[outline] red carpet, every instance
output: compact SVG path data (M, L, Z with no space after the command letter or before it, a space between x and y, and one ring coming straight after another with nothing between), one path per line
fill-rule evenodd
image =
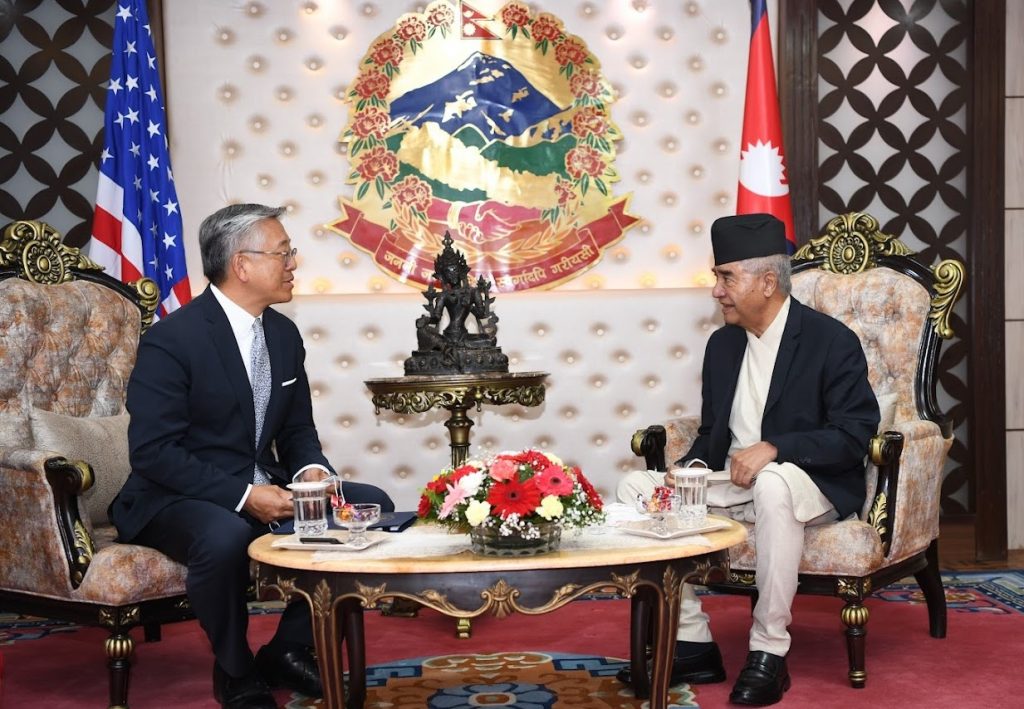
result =
M1024 687L1024 676L1019 666L1024 650L1024 613L988 598L965 598L963 590L950 589L951 600L961 601L950 610L948 638L939 641L928 636L926 610L895 593L868 602L868 688L853 691L847 683L845 646L835 599L798 597L794 610L793 647L788 660L794 683L781 705L790 709L869 706L989 708L1015 706ZM548 616L477 619L471 640L456 640L453 621L428 611L416 619L386 618L367 613L368 664L375 665L406 658L419 658L458 653L494 653L502 651L533 651L626 657L628 602L617 600L581 601ZM102 630L78 628L24 629L13 631L8 624L0 634L0 653L3 657L2 706L14 708L33 706L61 709L106 706L107 690ZM133 707L216 707L210 692L211 653L195 622L165 626L162 642L137 645L130 697ZM695 702L705 708L726 706L731 683L745 656L750 607L745 597L706 597L715 635L724 655L731 682L697 688ZM277 619L273 614L253 616L249 636L255 648L269 637ZM596 699L591 703L577 699L572 706L611 706ZM275 695L283 705L294 699L282 690ZM300 700L292 706L315 706ZM417 706L398 702L392 708ZM570 705L560 700L554 707Z

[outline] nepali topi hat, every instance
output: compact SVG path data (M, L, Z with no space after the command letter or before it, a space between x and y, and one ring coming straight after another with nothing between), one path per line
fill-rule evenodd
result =
M754 213L719 218L712 223L711 235L715 266L742 260L779 254L786 255L788 251L784 223L772 215L764 213Z

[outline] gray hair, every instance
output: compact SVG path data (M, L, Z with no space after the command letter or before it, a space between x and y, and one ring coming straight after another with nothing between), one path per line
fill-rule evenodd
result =
M791 262L789 256L781 254L771 255L747 259L743 262L745 270L752 275L760 276L770 272L775 275L778 283L778 289L785 295L791 295Z
M199 229L199 241L204 275L215 285L223 283L227 275L229 262L232 255L251 243L250 237L258 230L258 224L265 219L277 219L286 211L284 207L273 207L257 204L235 204L223 208L204 219Z

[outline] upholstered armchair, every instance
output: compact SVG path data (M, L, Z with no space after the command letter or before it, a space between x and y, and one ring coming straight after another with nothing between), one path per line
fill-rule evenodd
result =
M850 213L831 219L822 235L802 247L793 257L793 296L802 303L841 320L859 336L868 361L870 381L883 414L879 432L870 442L865 504L858 518L806 529L798 593L837 596L844 602L840 614L846 634L850 684L862 688L866 683L865 640L869 612L863 600L881 587L913 574L927 601L930 635L941 639L946 633L946 602L938 568L939 498L944 462L952 441L952 426L936 405L936 368L942 339L951 337L950 314L964 284L964 267L959 261L943 261L931 269L920 263L901 241L878 230L878 222L867 214ZM697 434L699 417L686 417L638 431L631 442L635 454L645 457L648 469L663 470L686 453ZM727 582L712 586L717 591L757 595L754 577L756 549L754 536L731 550L731 570Z
M5 525L0 540L0 609L104 627L110 631L105 646L110 678L110 705L125 707L133 642L128 630L145 625L147 640L158 637L160 623L192 617L185 594L185 568L147 547L116 543L105 509L129 473L125 389L134 364L140 332L151 323L158 299L157 285L147 278L126 286L107 275L75 249L64 246L54 229L41 222L14 222L0 232L0 512Z

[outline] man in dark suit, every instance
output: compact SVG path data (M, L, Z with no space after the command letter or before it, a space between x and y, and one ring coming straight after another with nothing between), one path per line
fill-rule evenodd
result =
M857 336L839 321L804 306L790 296L790 267L783 224L768 214L756 214L722 218L711 226L716 280L712 295L719 301L726 325L711 335L704 357L701 424L692 447L675 465L711 468L708 505L754 524L753 531L757 552L756 579L759 596L753 614L748 657L729 698L735 704L764 705L778 702L791 683L785 658L790 646L791 605L795 595L805 527L845 518L860 511L865 495L865 461L868 443L879 423L879 409L868 379L867 363ZM709 683L726 679L722 659L692 586L684 585L672 682ZM656 485L673 485L673 476L638 470L619 483L618 499L631 503L639 493L647 497ZM629 672L621 672L620 679L629 682Z
M190 603L214 650L214 694L224 707L277 707L267 685L283 685L310 696L323 696L319 673L311 652L312 634L309 607L304 600L287 605L273 639L254 657L247 642L246 588L249 582L248 544L272 524L294 513L290 494L284 487L298 471L333 472L321 449L313 418L301 336L291 321L268 306L291 301L296 250L278 219L284 209L247 204L225 207L203 221L199 235L204 273L211 285L193 301L154 325L141 339L137 360L127 388L131 474L110 509L121 541L147 545L188 566L187 589ZM389 497L377 487L345 482L344 493L348 502L379 502L385 512L395 509Z

